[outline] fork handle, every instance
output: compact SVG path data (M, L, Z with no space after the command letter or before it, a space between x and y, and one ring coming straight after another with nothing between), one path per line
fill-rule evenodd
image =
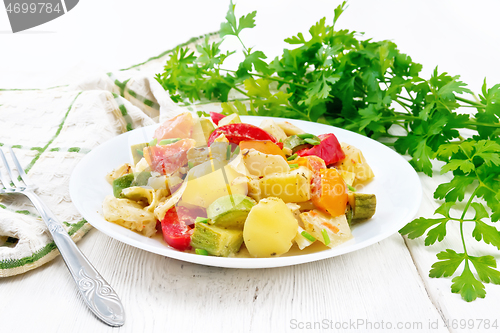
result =
M61 224L50 210L45 204L34 192L26 191L25 193L32 202L39 212L46 224L64 261L77 285L79 291L89 309L101 320L108 325L116 327L124 325L125 319L125 315L123 306L117 294L92 265L79 249Z

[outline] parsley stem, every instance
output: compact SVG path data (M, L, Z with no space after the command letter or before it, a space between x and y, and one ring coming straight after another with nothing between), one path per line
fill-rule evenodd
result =
M401 102L403 101L395 100L398 104L402 106L408 113L412 113L411 112L408 108L409 107L411 107L405 103Z
M205 101L201 101L196 103L188 104L187 105L187 106L192 105L202 105L216 103L223 103L219 100L207 100ZM231 99L231 101L249 101L252 99L250 98L233 98L235 99Z
M247 54L248 54L248 50L241 39L239 35L239 34L237 35L236 36L240 42L244 49Z
M254 76L267 79L278 82L286 84L288 84L296 86L303 88L307 88L307 86L303 84L298 83L278 78L280 77L266 75L254 73L249 73L250 76ZM221 70L229 72L235 73L238 71L234 70L226 69L221 69Z
M413 103L415 101L411 99L400 95L397 95L397 98L405 100Z
M391 122L392 123L396 120L407 120L411 121L418 120L422 120L421 118L413 116L401 114L396 115L391 117L381 117L380 120L381 121Z
M472 120L464 123L467 125L475 126L479 126L490 127L500 128L500 123L485 123L479 122ZM471 129L475 129L473 126L472 128L468 126L467 128Z
M476 101L469 100L458 96L455 96L456 100L473 105L479 108L485 108L486 106L484 104L476 102Z
M476 196L476 194L478 190L480 187L478 187L480 186L476 187L465 206L462 214L460 220L460 229L461 237L465 255L468 256L464 237L463 228L464 221L463 221L468 210L473 200ZM466 263L467 265L467 260Z

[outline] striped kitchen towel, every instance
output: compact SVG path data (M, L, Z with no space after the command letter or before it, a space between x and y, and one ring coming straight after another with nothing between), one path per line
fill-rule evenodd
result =
M155 74L161 72L166 61L174 48L135 66L120 71L86 79L72 85L41 90L0 89L0 148L8 155L8 147L12 147L29 177L38 187L37 192L42 199L64 224L75 242L82 238L92 227L83 219L72 203L69 194L69 180L73 169L84 156L94 148L115 136L127 131L159 122L184 110L172 102L168 95L154 78ZM44 223L30 201L22 195L0 195L0 278L23 273L38 267L56 257L59 253ZM206 38L217 39L219 35L215 33L191 39L180 46L193 48Z

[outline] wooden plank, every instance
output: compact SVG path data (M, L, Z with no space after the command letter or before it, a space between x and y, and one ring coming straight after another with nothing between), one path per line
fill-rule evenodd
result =
M117 331L129 332L152 331L245 331L256 332L307 331L308 324L327 331L343 325L347 332L354 327L367 332L383 325L422 325L424 331L431 321L440 320L440 315L429 298L401 236L397 235L370 247L347 255L302 265L270 269L244 270L210 267L187 263L142 251L116 241L94 229L79 245L94 264L120 295L126 309L127 319L126 325ZM2 296L0 303L1 320L4 327L15 327L22 332L35 330L39 332L62 332L115 331L95 319L82 302L60 257L45 267L21 276L4 279L1 286ZM423 331L418 326L413 331ZM438 332L448 332L443 327Z

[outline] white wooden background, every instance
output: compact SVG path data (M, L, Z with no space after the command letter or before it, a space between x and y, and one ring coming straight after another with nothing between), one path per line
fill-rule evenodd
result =
M421 240L407 240L397 234L373 246L339 257L303 265L273 269L243 270L207 267L178 261L139 250L114 240L94 229L78 245L119 294L126 310L127 320L122 329L110 328L98 321L83 304L61 258L26 274L0 280L0 332L242 332L347 331L387 331L388 325L398 332L494 332L494 328L475 330L445 327L442 320L475 320L476 329L480 319L500 322L498 307L500 286L486 285L487 297L468 304L450 292L451 279L431 279L427 275L436 253L447 248L461 249L458 229L449 227L445 242L426 248ZM227 1L82 0L70 13L54 21L22 33L11 34L5 11L0 8L0 88L40 88L69 83L93 73L115 70L140 62L196 35L217 30L227 11ZM490 85L500 82L498 25L496 20L500 7L499 1L351 0L347 11L338 22L338 27L366 32L367 37L392 40L415 61L423 63L426 76L438 65L440 70L459 75L477 92L486 76ZM272 58L286 45L277 42L300 31L304 32L321 17L331 18L338 1L240 0L237 5L238 15L257 10L257 27L244 35L248 46L257 46ZM421 177L425 195L418 216L430 217L439 204L431 197L435 187L447 177ZM491 254L500 259L497 249L468 238L469 253ZM319 329L307 329L307 325L321 324ZM344 326L335 330L335 324Z

